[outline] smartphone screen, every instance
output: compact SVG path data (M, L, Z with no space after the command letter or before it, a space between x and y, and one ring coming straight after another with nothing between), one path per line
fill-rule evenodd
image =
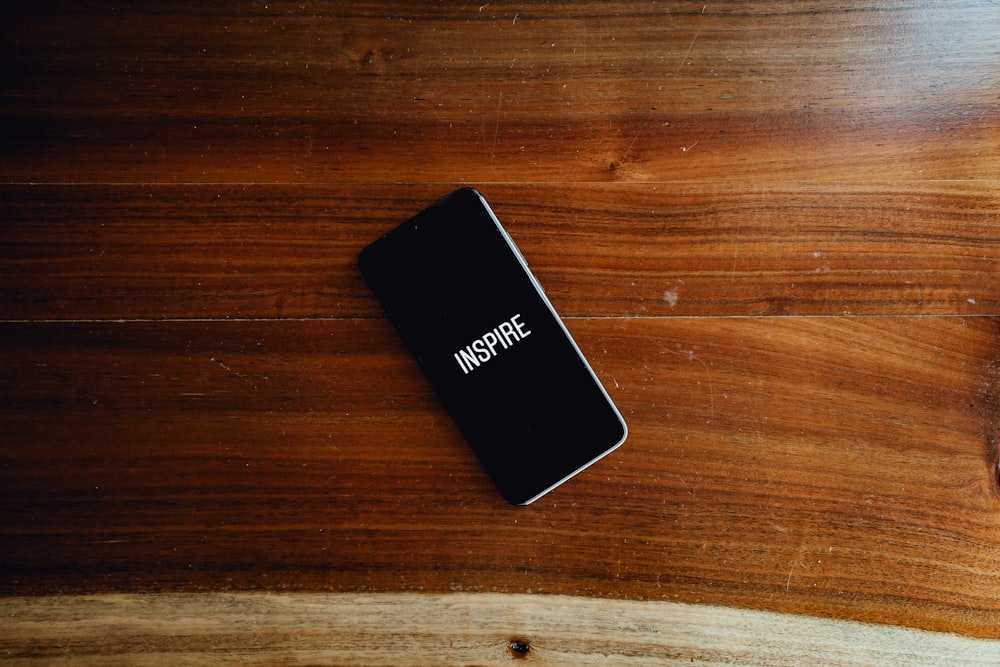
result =
M445 406L503 495L513 504L525 505L540 497L619 446L626 439L627 426L508 235L478 191L466 187L451 194L364 248L359 259L362 273L425 372Z

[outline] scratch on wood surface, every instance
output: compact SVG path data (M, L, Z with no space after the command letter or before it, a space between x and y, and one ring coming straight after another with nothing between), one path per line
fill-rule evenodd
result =
M501 88L499 91L498 98L494 140L493 141L490 164L493 168L498 143L499 131L503 92Z
M714 419L715 407L715 401L714 386L710 369L706 362L695 355L693 351L688 352L689 360L696 360L703 366L707 379L709 387L710 407L710 417L708 422L710 422Z
M737 228L735 236L732 266L730 280L730 284L735 284L737 271L737 267L740 248L741 237L742 229Z
M671 73L670 78L675 78L692 51L694 46L702 31L700 28L695 34L690 43L687 49L677 65ZM620 165L625 163L634 146L644 131L647 124L646 120L644 120L620 159L616 163ZM695 144L691 144L688 148L681 149L685 152Z
M688 57L693 49L695 43L698 39L702 31L699 29L695 34L688 47L684 55L672 73L672 77L676 77L680 69L686 61Z
M715 402L714 385L710 368L708 364L703 360L699 358L693 349L682 349L678 343L678 350L672 350L655 341L653 341L660 350L661 354L672 354L688 360L689 362L696 361L701 364L704 370L708 384L710 403L710 416L706 423L710 423L714 419L715 413Z
M227 371L235 375L239 376L240 374L235 371L226 364L223 360L218 358L212 357L210 361L217 364L222 368Z
M790 584L794 570L798 564L798 561L794 561L789 571L788 576L786 581L785 594L789 593L790 589Z

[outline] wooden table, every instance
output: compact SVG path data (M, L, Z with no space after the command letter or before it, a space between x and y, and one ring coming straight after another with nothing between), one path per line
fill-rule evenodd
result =
M1000 6L992 2L629 2L525 3L267 2L246 3L23 3L3 10L0 146L0 658L10 664L189 664L193 663L450 664L997 664L1000 630ZM492 486L357 272L362 246L459 185L474 185L489 199L629 423L631 437L617 452L528 508L509 507Z

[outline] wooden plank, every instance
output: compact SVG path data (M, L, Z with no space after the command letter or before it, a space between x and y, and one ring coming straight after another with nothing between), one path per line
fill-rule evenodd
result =
M269 3L250 5L179 3L136 2L112 11L102 3L40 2L27 9L6 9L1 35L7 66L0 84L0 182L374 182L811 180L845 182L1000 178L1000 56L994 44L1000 6L979 2L796 3L676 2L660 6L637 1L616 3L613 12L600 2L448 5L372 2Z
M1000 622L1000 499L996 487L998 322L990 318L711 318L573 319L568 324L630 423L630 439L617 453L529 508L511 509L494 490L389 325L382 320L4 324L0 349L0 540L0 594L247 590L505 592L707 603L900 625L996 638Z
M888 664L965 667L995 665L1000 642L888 627L676 603L595 600L562 596L475 594L427 595L397 594L321 594L218 593L191 595L115 595L0 599L0 653L9 665L184 665L188 664L345 665L507 665L514 663L557 665L784 665L797 667L880 666Z
M481 185L562 315L567 316L934 314L1000 314L1000 190L994 182L845 185L788 184L769 186L751 184ZM361 247L452 189L447 185L396 186L390 191L382 186L150 186L9 186L0 191L0 311L5 319L256 318L379 317L382 311L361 279L355 263Z

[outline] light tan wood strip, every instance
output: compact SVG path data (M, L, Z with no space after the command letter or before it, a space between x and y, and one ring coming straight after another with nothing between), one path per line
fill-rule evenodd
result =
M970 667L996 665L1000 642L898 628L709 606L536 595L464 594L437 595L381 594L214 593L193 595L106 595L0 599L0 653L6 665L209 665L232 664L287 665L583 665L760 665L798 667L882 666L886 665Z

